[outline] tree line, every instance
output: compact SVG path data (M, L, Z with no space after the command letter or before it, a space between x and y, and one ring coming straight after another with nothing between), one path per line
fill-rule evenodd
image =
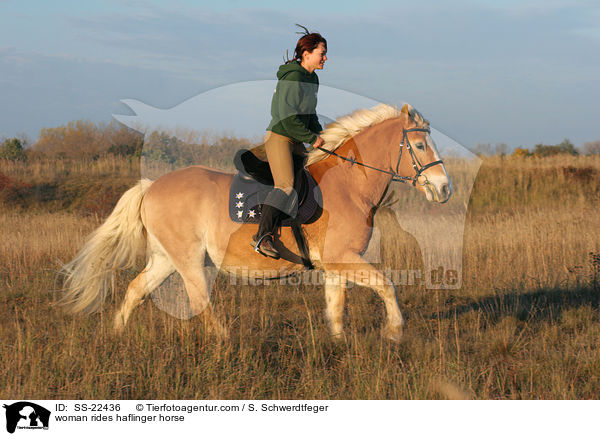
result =
M90 158L94 159L106 154L125 155L133 155L141 153L143 146L143 135L116 122L107 123L95 123L84 120L77 120L58 127L42 129L36 142L29 145L26 138L9 138L4 140L0 146L0 158L15 160L25 160L43 157L76 159L83 158Z
M156 131L147 136L114 121L110 123L95 123L85 120L77 120L58 127L42 129L36 142L30 145L25 138L8 138L0 141L0 159L15 161L42 158L71 159L96 159L102 156L111 155L133 158L145 157L152 160L170 163L186 164L201 163L209 156L212 162L229 159L240 148L253 146L249 140L225 135L211 135L205 132L178 132L174 134L163 131ZM544 157L559 154L577 155L582 154L591 155L600 154L600 141L585 142L581 151L573 145L570 140L566 139L557 145L536 144L533 148L519 147L510 152L505 144L478 144L474 150L479 156L508 155L519 157Z
M504 156L511 155L515 157L544 157L563 154L568 155L596 155L600 154L600 140L585 142L582 147L582 150L578 149L569 139L564 139L561 143L553 145L540 144L536 144L531 150L523 146L517 147L510 153L506 144L501 143L493 146L490 143L478 144L475 149L475 153L480 157L491 156Z
M217 135L206 132L180 131L173 133L162 131L155 131L148 135L139 132L114 121L110 123L95 123L79 119L58 127L42 129L36 143L28 144L27 138L8 138L0 141L0 159L15 161L35 160L41 158L68 159L97 159L102 156L111 155L138 159L142 157L161 162L183 164L202 163L209 154L212 162L231 158L239 148L253 146L249 140L228 135Z

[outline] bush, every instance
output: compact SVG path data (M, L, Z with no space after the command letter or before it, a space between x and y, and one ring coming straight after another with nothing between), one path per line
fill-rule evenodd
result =
M561 154L579 155L579 152L569 140L565 138L560 144L554 145L549 145L537 144L533 152L533 156L543 157Z
M138 158L142 155L143 145L143 139L142 139L133 143L120 143L111 145L108 149L107 152L116 156L127 157L133 156Z
M48 157L76 159L89 158L95 159L103 155L108 154L119 156L140 156L143 145L143 135L122 125L112 122L108 124L101 123L95 124L89 121L79 120L69 122L68 124L53 128L43 128L36 143L33 147L34 154Z
M1 173L0 174L0 205L4 205L13 206L22 205L24 199L29 197L32 186L31 184L21 182L16 180Z
M23 144L21 140L17 138L13 138L11 139L6 139L0 147L0 159L5 159L13 161L24 161L27 159L27 155L24 149Z
M531 156L531 153L527 148L523 148L519 147L515 149L512 155L512 156L517 157L526 157Z

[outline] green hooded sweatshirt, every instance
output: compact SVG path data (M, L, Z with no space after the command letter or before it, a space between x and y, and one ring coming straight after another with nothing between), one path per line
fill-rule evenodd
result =
M316 73L310 73L296 61L287 64L281 65L277 73L278 82L271 102L271 113L272 119L266 130L288 137L297 141L312 144L316 141L317 136L323 129L319 122L316 114L317 96L319 81Z

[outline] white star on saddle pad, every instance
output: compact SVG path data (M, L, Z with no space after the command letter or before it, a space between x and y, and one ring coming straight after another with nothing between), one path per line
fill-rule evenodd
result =
M240 201L236 203L236 208L242 208L244 204L244 203Z
M248 215L250 218L254 218L256 215L256 214L254 210L250 210L248 213Z
M243 198L244 194L243 192L239 192L236 194L236 198L239 199Z
M237 211L237 218L242 218L243 214L243 211L239 210L241 211Z

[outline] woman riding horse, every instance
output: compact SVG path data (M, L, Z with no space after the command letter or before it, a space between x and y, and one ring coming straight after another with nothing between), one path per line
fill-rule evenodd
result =
M302 164L306 153L303 143L307 143L316 148L321 146L325 141L318 135L323 129L318 120L316 113L317 95L319 82L315 69L322 69L326 60L327 42L319 33L310 33L304 28L306 33L298 40L293 59L280 66L277 73L278 83L272 99L271 108L272 119L268 127L264 147L274 182L274 188L268 195L262 208L258 231L251 243L255 250L263 255L277 259L281 256L274 246L274 238L283 214L292 215L297 207L298 198L294 186L294 176L295 172L293 154L300 155Z

